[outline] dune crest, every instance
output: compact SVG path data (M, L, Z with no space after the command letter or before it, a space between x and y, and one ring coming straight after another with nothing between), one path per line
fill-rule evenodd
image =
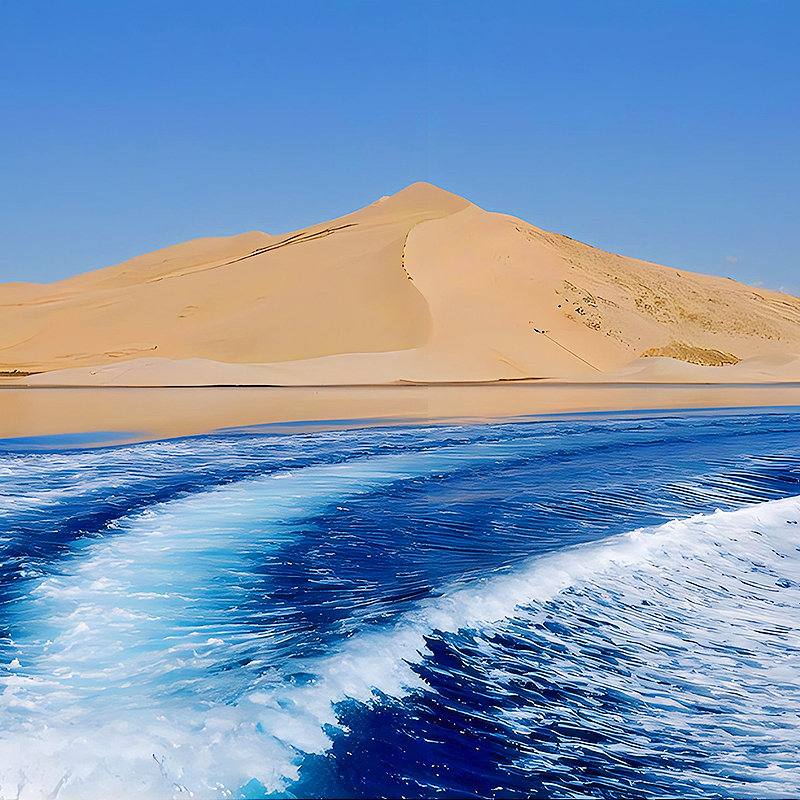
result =
M794 372L778 365L780 354L800 353L800 299L711 276L696 274L609 253L503 214L487 212L457 196L429 184L417 183L349 215L285 235L251 232L232 237L194 240L49 285L19 284L0 285L0 371L7 380L37 384L191 385L238 383L295 385L503 380L537 378L603 380L644 356L660 363L666 357L691 379L698 364L724 382L739 363L764 358L754 373L759 381ZM635 366L629 373L650 381L664 369Z

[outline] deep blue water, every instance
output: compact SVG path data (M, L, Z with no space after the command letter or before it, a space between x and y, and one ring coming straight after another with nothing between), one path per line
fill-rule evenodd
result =
M473 425L382 428L280 434L243 430L179 440L91 449L48 449L46 441L0 449L0 798L313 797L783 797L800 795L800 414L795 410L588 417Z

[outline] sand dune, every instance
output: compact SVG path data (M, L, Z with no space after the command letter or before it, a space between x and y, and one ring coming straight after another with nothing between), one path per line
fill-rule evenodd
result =
M788 354L774 354L770 356L745 359L735 364L722 367L695 364L668 357L650 357L637 359L620 369L597 376L592 380L603 382L669 383L694 383L698 384L725 383L729 384L744 383L800 382L800 356Z
M53 284L7 284L0 287L0 369L11 381L37 384L186 385L229 384L312 385L527 379L724 382L800 379L800 311L800 299L739 284L729 279L695 274L608 253L503 214L489 213L454 195L427 184L415 185L342 218L278 237L255 231L233 237L192 241Z

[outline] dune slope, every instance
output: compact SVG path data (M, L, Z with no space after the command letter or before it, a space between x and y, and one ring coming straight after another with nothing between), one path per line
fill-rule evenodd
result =
M733 369L742 381L748 363L757 363L756 380L770 379L769 364L788 363L776 354L800 354L800 299L739 284L729 279L695 274L608 253L505 215L487 212L463 199L428 184L416 184L355 213L280 237L254 232L233 237L192 241L50 285L8 284L0 287L0 372L37 373L22 379L30 383L161 385L166 384L330 384L411 381L483 381L533 378L600 379L640 357L668 358L692 380L701 365L721 379ZM659 376L664 369L631 369L624 375Z

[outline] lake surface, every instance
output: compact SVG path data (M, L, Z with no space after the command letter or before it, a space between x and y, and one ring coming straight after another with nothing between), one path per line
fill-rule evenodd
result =
M0 451L0 721L0 797L38 798L411 797L786 797L800 794L800 410L585 416L474 425L366 428L305 433L246 430L124 446L49 449L47 440Z

